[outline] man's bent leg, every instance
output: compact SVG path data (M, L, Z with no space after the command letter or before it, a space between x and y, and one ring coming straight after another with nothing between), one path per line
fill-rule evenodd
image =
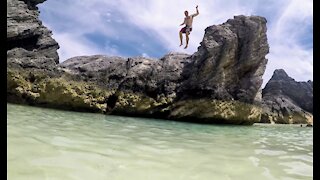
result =
M191 33L187 32L186 33L186 43L185 50L188 46L189 40L189 34Z
M183 44L182 40L183 40L182 32L180 30L179 34L180 40L180 46L184 45Z

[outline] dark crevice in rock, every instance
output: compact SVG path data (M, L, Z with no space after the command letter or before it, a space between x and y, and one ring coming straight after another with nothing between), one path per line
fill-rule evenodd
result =
M38 8L36 6L37 3L29 0L19 0L24 2L25 2L25 3L28 7L28 9L33 10L38 10Z
M34 83L36 79L36 77L32 74L30 72L29 77L29 79L28 80L32 83Z
M149 97L154 98L152 99L156 99L159 93L157 91L150 89L146 88L145 94Z
M8 51L15 48L22 48L26 50L31 51L39 48L39 44L38 46L37 44L39 37L39 35L35 35L35 36L26 37L22 38L17 38L11 39L13 38L7 38L7 51Z
M118 99L118 95L116 95L116 93L112 95L107 99L106 104L107 102L107 112L110 112L115 106Z

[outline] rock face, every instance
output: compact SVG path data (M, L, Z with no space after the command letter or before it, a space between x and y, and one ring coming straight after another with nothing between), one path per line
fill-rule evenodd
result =
M225 23L208 27L205 31L205 35L197 52L192 55L177 53L170 53L159 59L150 59L142 57L125 58L105 56L101 55L74 57L58 65L57 44L51 37L51 32L41 25L35 5L43 1L24 1L10 0L7 5L8 11L8 30L7 37L10 47L7 52L8 56L7 93L8 101L53 107L57 108L136 116L143 116L204 123L252 124L260 121L261 113L261 94L262 76L265 70L267 61L265 57L269 50L266 34L266 19L258 16L236 16Z
M274 70L274 73L272 77L266 85L262 92L263 92L263 107L264 111L261 120L263 122L270 123L309 123L313 122L313 81L303 82L297 82L292 78L288 76L286 72L282 69Z
M261 17L253 16L249 17L237 16L221 25L208 27L205 32L204 38L197 52L192 55L173 53L169 54L158 60L147 59L142 57L125 59L118 57L90 56L76 57L63 62L60 66L68 72L80 76L86 81L92 81L125 94L117 93L113 96L117 101L107 110L111 113L118 114L145 115L156 115L164 118L203 122L251 124L260 120L260 111L258 106L261 101L261 93L262 76L265 70L267 61L265 57L269 49L266 34L266 20ZM130 98L133 94L139 96ZM139 98L145 96L148 100Z
M38 19L39 13L36 5L45 1L46 0L7 0L7 65L10 67L35 68L49 69L59 63L59 59L57 51L59 47L57 43L51 36L51 31L42 25L42 22Z
M267 31L265 18L254 16L248 17L236 15L234 19L229 19L225 24L211 26L206 29L204 37L198 50L192 57L192 60L184 70L184 76L188 77L179 91L182 97L197 95L203 97L222 100L235 100L248 103L261 102L261 93L258 93L262 84L262 76L265 70L267 62L266 55L269 51L269 47L267 41L266 31Z

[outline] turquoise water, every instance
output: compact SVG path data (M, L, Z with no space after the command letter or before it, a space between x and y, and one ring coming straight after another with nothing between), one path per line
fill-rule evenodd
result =
M70 112L8 104L7 126L8 150L7 159L8 171L8 179L53 180L81 179L85 180L126 179L170 179L174 180L197 179L201 180L210 179L225 180L223 179L248 180L281 179L285 180L296 179L313 179L313 128L300 127L296 125L265 125L243 126L205 125L178 122L116 116L107 116L99 114Z

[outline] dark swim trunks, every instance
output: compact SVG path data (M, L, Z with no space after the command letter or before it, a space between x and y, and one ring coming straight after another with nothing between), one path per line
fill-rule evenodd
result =
M189 34L192 30L193 29L187 26L184 27L179 31L183 33L189 32Z

